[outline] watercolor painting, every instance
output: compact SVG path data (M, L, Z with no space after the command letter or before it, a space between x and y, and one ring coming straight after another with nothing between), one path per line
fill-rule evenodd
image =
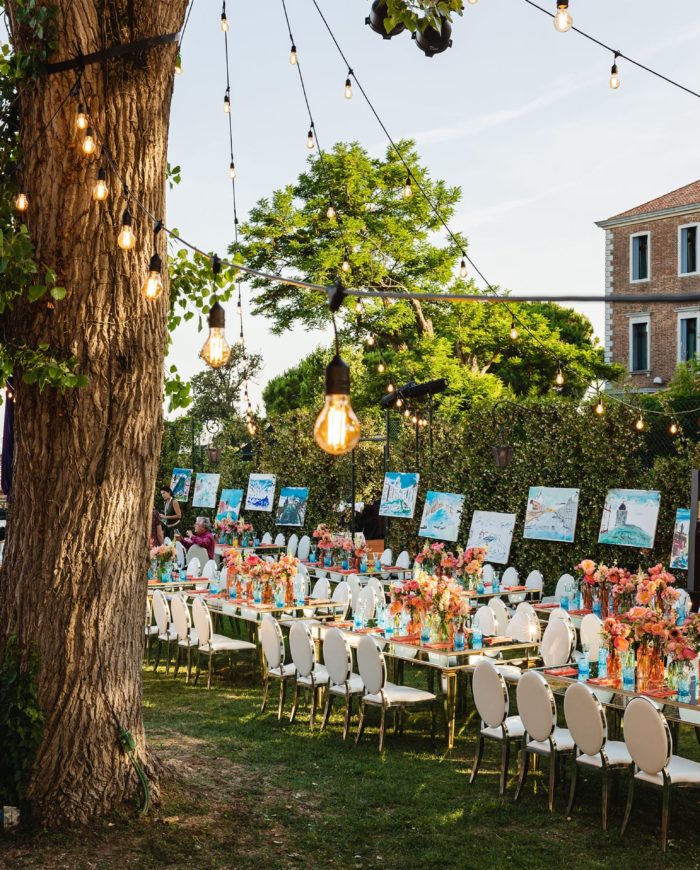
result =
M379 513L380 516L400 518L413 518L418 491L419 475L414 473L387 472L385 476Z
M174 468L171 477L170 488L172 489L174 498L180 501L187 501L188 499L193 473L193 469L178 468Z
M517 514L483 511L475 511L473 515L468 538L467 547L484 547L486 551L486 561L495 564L507 564L511 546Z
M223 489L219 501L217 509L216 519L221 520L227 518L234 520L238 519L241 507L243 496L243 489Z
M196 477L195 485L192 502L192 507L214 508L217 503L217 494L220 478L220 474L203 473L198 473Z
M580 489L576 488L530 487L524 529L524 538L566 543L572 543L574 540L578 509Z
M461 519L465 496L460 494L427 491L419 533L420 537L436 538L444 541L455 542L458 538Z
M670 569L678 569L687 570L688 566L689 543L690 533L690 509L678 508L676 514L672 547L670 565Z
M606 497L600 529L599 543L640 548L653 548L660 505L660 492L644 490L610 489Z
M293 487L283 487L281 491L276 514L276 524L280 526L294 526L299 527L303 525L308 502L309 488Z
M249 477L245 507L246 511L257 511L272 512L276 485L276 475L251 473Z

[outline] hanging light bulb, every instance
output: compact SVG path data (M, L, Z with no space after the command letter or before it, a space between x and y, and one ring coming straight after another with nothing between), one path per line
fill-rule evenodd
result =
M84 154L89 155L93 154L96 148L96 145L94 137L92 128L88 127L84 138L82 144L82 149Z
M343 260L341 267L342 271L346 273L350 271L351 267L351 265L347 257Z
M410 410L407 408L406 407L403 413L404 418L409 418L411 414Z
M669 433L674 437L677 433L678 435L679 427L676 421L674 421L676 420L672 421L669 427Z
M599 416L602 416L605 412L605 407L601 397L599 397L596 404L594 408L595 413Z
M6 387L6 396L8 400L12 400L14 396L12 389L8 387L7 389Z
M175 75L181 75L183 70L182 67L181 56L179 52L177 52L174 68Z
M377 370L379 374L384 373L385 369L385 365L383 361L380 361L377 367Z
M616 61L617 57L617 53L616 52L614 62L611 68L611 74L610 78L609 85L611 89L615 90L620 89L621 81Z
M224 98L223 105L223 109L224 113L229 114L231 110L230 97L228 90L227 90Z
M516 341L519 337L519 333L516 327L514 319L511 323L510 336L511 340Z
M208 315L209 334L200 352L200 356L211 368L219 368L227 362L231 353L231 349L225 337L225 311L219 302L215 301Z
M636 420L634 425L636 430L639 431L643 431L645 427L644 418L640 415Z
M367 343L368 347L373 347L375 344L375 338L373 335L369 335L367 339Z
M465 278L466 278L468 273L467 266L465 259L462 259L460 265L460 277L464 279Z
M307 135L307 147L309 150L313 150L315 146L315 141L312 127L310 128Z
M103 202L107 199L109 191L106 181L106 173L104 168L100 168L97 176L97 180L93 189L93 197L96 201Z
M358 299L358 300L355 306L355 312L358 314L362 314L364 311L364 307L363 303L361 299Z
M336 217L336 211L333 206L334 205L330 204L327 210L326 215L329 220L334 220Z
M403 191L403 195L405 199L409 199L413 193L411 180L411 176L407 174L406 180Z
M243 346L244 344L244 336L242 328L241 329L241 330L237 340L237 342L239 346Z
M133 249L137 241L132 229L132 217L127 207L124 212L122 220L122 226L118 238L118 246L123 250L128 251Z
M559 367L555 379L555 384L560 387L564 385L565 379L561 367Z
M78 109L75 122L76 128L81 131L87 130L88 125L88 119L86 113L85 113L83 104L82 103L78 105Z
M570 30L573 24L573 20L568 10L569 4L569 0L556 0L557 11L554 16L554 27L559 32L566 32Z
M353 97L352 90L351 79L348 77L345 82L344 91L344 95L345 99L349 100Z
M237 177L237 173L234 161L232 160L230 163L229 170L229 174L231 179L233 180Z
M359 443L361 433L360 424L352 408L350 401L350 369L337 353L326 369L326 394L324 407L317 417L314 428L314 439L320 448L331 455L342 455L352 450Z
M396 401L396 407L400 409L403 405L403 401L401 397L398 397Z
M394 392L395 388L393 384L391 383L390 382L387 386L387 393L391 393Z
M164 289L162 281L162 262L160 256L155 252L151 258L149 264L149 273L141 288L142 296L151 302L160 296Z
M292 43L290 56L289 61L291 65L296 65L298 61L296 46Z
M418 424L418 419L417 415L414 414L411 419L413 424L416 425Z
M471 5L476 5L478 1L479 0L468 0L468 3Z
M14 201L15 208L20 212L25 212L28 208L29 204L27 196L24 192L19 192L15 198Z
M229 24L226 15L225 11L222 11L221 16L221 22L220 24L222 32L226 33L229 29Z

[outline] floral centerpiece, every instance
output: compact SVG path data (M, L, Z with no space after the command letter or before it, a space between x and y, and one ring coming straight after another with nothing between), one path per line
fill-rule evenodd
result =
M166 577L172 569L172 565L176 558L176 549L174 543L170 543L150 548L151 574L164 581Z
M420 567L422 572L429 574L433 574L440 563L445 546L443 542L436 542L430 543L426 543L423 548L416 556L416 562Z
M475 588L479 579L482 574L487 551L485 547L470 547L464 550L461 548L458 549L457 564L455 571L457 577L464 586L470 589Z
M214 521L214 530L218 535L219 543L224 544L231 544L233 540L233 537L236 532L236 522L230 517L225 517Z
M636 595L636 603L641 606L651 607L668 619L672 618L674 607L681 594L675 586L675 577L664 569L660 563L649 569L646 574L641 573Z
M612 586L613 602L613 611L617 613L623 613L627 611L634 605L637 591L640 580L641 571L636 574L633 574L625 569L614 566L609 571L609 580Z
M460 625L469 612L469 605L463 594L461 586L449 577L443 575L424 578L423 591L423 596L425 603L425 610L440 641L446 641L451 637L456 624Z
M242 547L248 546L253 533L253 528L252 524L245 521L243 517L239 517L235 522L234 527L235 533L241 542Z
M280 557L279 561L271 565L273 583L275 587L276 597L283 598L286 604L292 605L294 602L294 587L295 579L298 574L298 567L300 562L299 558L285 554Z
M407 614L409 621L407 632L412 635L418 631L426 612L426 603L423 593L424 577L407 579L392 587L391 600L389 611L394 617L399 616L402 612Z
M664 660L670 635L670 629L674 627L675 620L670 620L656 609L642 606L635 606L623 617L630 623L634 638L638 641L637 656L637 673L638 687L642 692L648 689L655 690L663 687L665 675Z
M632 632L631 626L613 616L610 616L604 619L601 631L601 641L608 651L607 656L607 676L616 681L621 678L622 669L619 654L630 649L630 639Z

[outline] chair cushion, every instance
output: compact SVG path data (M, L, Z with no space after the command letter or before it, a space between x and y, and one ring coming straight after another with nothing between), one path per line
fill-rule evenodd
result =
M145 627L145 636L154 636L158 634L158 629L157 625L151 625Z
M387 682L384 687L383 694L384 704L388 706L425 703L431 702L436 700L436 696L430 692L409 686L399 685ZM382 704L382 693L364 695L363 700L371 704Z
M362 692L364 689L364 684L361 677L358 674L352 673L349 678L348 683L348 689L350 694L354 694ZM331 693L344 696L346 691L344 685L335 685L330 688Z
M696 783L700 785L700 763L679 756L673 755L667 769L667 771L673 784L680 783ZM654 784L654 785L663 786L663 777L661 773L653 775L640 770L635 775L636 779Z
M605 743L604 750L608 760L608 765L632 765L632 759L623 741L609 741ZM602 761L600 755L593 756L582 754L576 758L577 763L584 765L598 768L602 767Z
M179 646L186 648L190 647L194 647L198 646L198 638L196 632L191 628L188 639L180 640L178 642Z
M293 676L296 672L296 666L292 663L287 663L280 667L275 668L271 669L268 668L268 673L273 676L278 677L289 677Z
M322 685L327 685L329 681L329 675L325 666L321 665L315 665L313 672L313 684L317 686ZM297 681L300 685L307 686L311 686L312 682L311 675L307 676L297 676Z
M255 644L246 641L230 638L224 635L212 634L209 644L200 645L199 648L202 652L209 652L211 647L211 652L223 652L248 650L252 650L256 649Z
M173 625L172 627L171 625L165 633L157 635L159 641L165 642L175 640L177 639L177 632Z
M524 726L519 716L510 716L504 721L510 738L522 738L524 731ZM501 727L482 727L480 733L484 736L500 740L504 739Z
M575 744L573 738L568 730L564 728L556 727L551 736L553 745L557 752L568 752L573 751ZM530 750L539 752L543 754L550 754L550 746L549 741L529 741L526 747Z

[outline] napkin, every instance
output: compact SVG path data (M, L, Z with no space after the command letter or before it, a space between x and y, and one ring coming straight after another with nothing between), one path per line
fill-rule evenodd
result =
M545 674L561 676L578 676L578 670L579 669L567 666L562 667L552 668L543 670Z
M569 610L568 612L570 616L581 616L586 615L593 612L589 609L581 609L579 610Z
M557 609L560 605L554 601L550 603L542 603L534 605L535 609Z
M483 640L490 645L506 643L510 642L514 639L504 636L485 637Z
M504 587L505 591L512 592L526 591L527 587L523 585L518 585L514 586L510 586Z
M650 690L639 693L645 696L653 698L661 699L673 697L677 694L677 690L673 689L663 689L654 691Z
M612 678L607 677L603 678L591 678L587 680L588 684L599 687L607 687L614 688L619 687L619 681Z
M398 636L393 638L393 643L414 643L420 640L420 634L414 634L412 635Z

